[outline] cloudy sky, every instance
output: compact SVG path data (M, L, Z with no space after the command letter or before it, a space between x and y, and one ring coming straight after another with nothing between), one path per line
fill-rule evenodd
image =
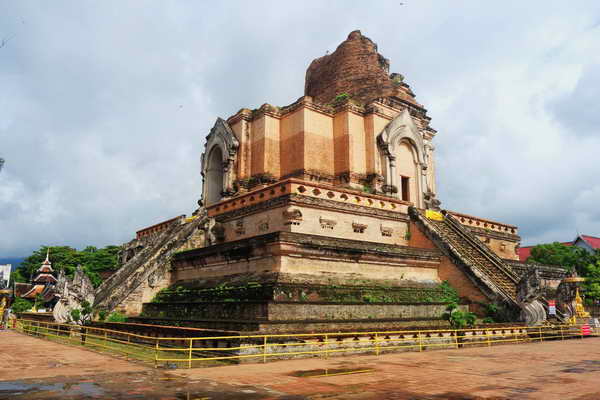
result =
M141 228L176 215L193 212L201 190L199 159L207 133L218 116L227 117L243 107L255 108L264 103L287 105L303 94L305 70L311 60L334 50L350 31L358 29L378 43L379 51L391 61L391 72L402 72L431 117L436 130L439 194L445 208L518 225L524 244L572 239L577 231L600 236L600 3L596 1L463 1L457 0L343 1L56 1L0 0L0 156L7 160L0 176L0 257L27 255L41 245L101 246L126 242Z

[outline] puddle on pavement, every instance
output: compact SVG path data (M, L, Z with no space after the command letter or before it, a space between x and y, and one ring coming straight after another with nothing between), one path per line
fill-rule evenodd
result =
M308 370L300 371L296 371L290 374L291 376L300 377L320 377L340 375L356 374L365 373L375 372L375 369L363 367L356 368L343 368L321 369Z
M600 360L582 360L581 362L575 363L570 363L566 365L567 368L562 369L561 372L570 373L577 373L596 372L600 371Z
M56 392L66 396L76 395L97 396L103 395L104 391L101 387L94 383L65 383L47 384L27 383L20 381L9 381L5 382L0 382L0 395L9 395L16 396L33 392Z

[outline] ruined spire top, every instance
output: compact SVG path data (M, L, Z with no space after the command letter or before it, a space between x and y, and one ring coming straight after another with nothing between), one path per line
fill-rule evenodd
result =
M339 95L346 94L355 101L366 104L378 98L394 96L420 106L416 101L413 94L408 85L403 82L403 76L399 74L389 74L389 60L379 53L376 43L362 34L360 30L354 30L348 35L346 40L341 43L334 52L313 60L306 72L305 89L305 95L313 97L316 102L324 104L330 103Z

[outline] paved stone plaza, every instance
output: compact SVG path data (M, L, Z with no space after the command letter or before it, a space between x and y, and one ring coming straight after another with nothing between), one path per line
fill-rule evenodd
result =
M147 399L412 399L574 399L585 400L600 399L600 338L478 348L369 356L339 357L325 359L305 359L188 370L160 370L75 347L60 345L14 332L0 332L0 352L5 360L0 367L0 399L78 399L82 398ZM350 370L366 371L361 373L326 376L301 376L314 369L317 375L324 375L324 368L332 372Z

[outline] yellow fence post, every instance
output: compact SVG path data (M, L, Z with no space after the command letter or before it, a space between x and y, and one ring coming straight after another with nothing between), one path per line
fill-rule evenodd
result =
M561 340L564 340L563 326L561 325L558 327L560 328Z
M265 335L263 339L263 363L266 363L267 355L267 343L268 337Z
M155 342L155 370L158 366L158 356L159 346L159 342L158 337Z
M378 335L379 334L375 333L375 339L376 355L378 356L380 352L379 348Z
M488 347L492 347L491 346L490 331L489 330L485 330L486 339Z
M539 339L540 343L543 339L542 338L541 330L541 327L538 328Z
M191 368L192 366L192 355L193 343L193 339L189 339L189 346L188 363L188 368Z
M454 330L454 337L455 345L457 349L459 348L458 341L458 331L456 330Z
M423 346L422 342L421 331L418 331L417 334L419 349L420 352L424 351L423 350Z
M325 339L324 343L325 349L325 358L328 359L328 346L329 348L328 343L329 343L328 339L328 335L325 335Z

